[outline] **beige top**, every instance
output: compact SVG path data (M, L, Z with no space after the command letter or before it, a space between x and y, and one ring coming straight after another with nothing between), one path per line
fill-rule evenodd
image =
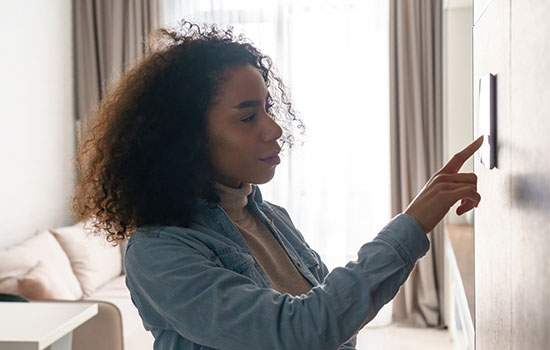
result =
M252 192L252 186L248 183L243 183L240 188L233 188L220 183L216 181L216 188L218 189L221 199L219 204L228 215L241 233L252 253L265 273L273 288L281 293L288 293L295 296L307 293L312 287L311 283L301 275L283 248L268 227L256 216L249 211L247 206L248 200L247 196Z

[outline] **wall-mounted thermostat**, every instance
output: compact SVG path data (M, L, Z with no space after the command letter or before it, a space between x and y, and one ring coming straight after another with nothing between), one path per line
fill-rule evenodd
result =
M496 76L492 74L487 74L480 79L479 81L478 126L479 136L484 135L484 141L480 151L480 160L483 165L490 169L494 168L497 164L496 159L497 152L496 147L496 111Z

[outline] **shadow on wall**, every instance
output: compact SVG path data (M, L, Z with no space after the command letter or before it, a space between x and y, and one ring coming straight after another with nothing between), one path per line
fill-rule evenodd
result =
M525 211L530 211L537 212L542 211L546 215L548 214L547 210L550 205L550 180L547 173L527 173L521 174L511 175L508 180L512 198L511 202L513 207L520 208Z

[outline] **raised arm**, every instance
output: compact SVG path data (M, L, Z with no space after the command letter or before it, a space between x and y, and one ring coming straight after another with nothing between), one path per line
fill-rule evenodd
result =
M153 328L171 329L193 342L217 349L337 349L343 344L351 340L364 325L373 318L381 307L393 298L410 273L417 259L425 254L429 247L429 242L422 228L415 219L405 214L400 214L393 219L378 235L373 241L362 246L358 253L358 259L338 268L327 274L322 284L312 288L308 294L294 297L288 294L281 294L272 289L258 287L251 279L223 267L210 260L194 247L195 242L176 241L172 238L164 238L162 232L150 237L143 236L130 243L126 254L127 280L134 301L146 323ZM169 226L169 230L186 230Z

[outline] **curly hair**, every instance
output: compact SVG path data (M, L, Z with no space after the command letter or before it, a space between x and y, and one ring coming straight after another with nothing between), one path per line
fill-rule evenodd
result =
M213 170L208 160L207 137L205 116L227 77L228 69L250 64L259 70L268 89L267 110L283 129L282 148L292 148L294 143L293 128L295 123L304 135L304 126L293 108L288 90L276 72L271 59L253 46L243 35L235 36L231 26L221 30L215 25L203 25L203 30L196 24L183 20L177 27L160 29L148 37L150 53L125 74L102 100L92 118L88 118L79 143L75 161L77 176L71 211L75 221L86 221L86 227L96 234L105 235L108 242L116 244L129 238L138 227L145 225L173 225L189 227L196 214L196 198L203 197L210 203L217 204L221 200L214 187Z

